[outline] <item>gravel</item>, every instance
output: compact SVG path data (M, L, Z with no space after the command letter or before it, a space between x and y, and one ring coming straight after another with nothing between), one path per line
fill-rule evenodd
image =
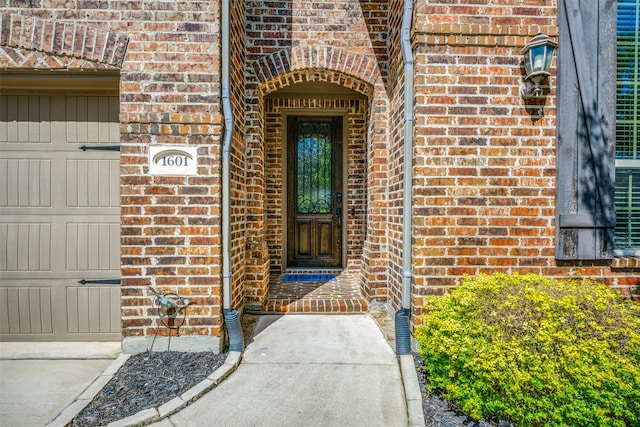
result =
M162 352L146 352L131 356L102 390L95 397L92 401L73 421L72 426L76 427L93 426L101 426L134 414L142 410L159 406L180 395L207 377L223 364L226 358L226 353L215 354L211 352L190 353L171 351Z
M422 398L425 423L426 427L510 427L509 423L502 421L483 420L475 421L462 412L456 404L443 397L438 393L430 393L428 390L428 377L425 371L423 370L422 359L417 353L413 353Z

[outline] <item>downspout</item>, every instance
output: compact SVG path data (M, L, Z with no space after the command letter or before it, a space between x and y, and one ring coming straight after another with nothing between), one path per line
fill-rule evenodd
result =
M222 56L221 60L222 74L221 84L223 113L225 126L224 131L222 151L222 252L223 295L222 304L225 324L229 338L229 351L244 351L244 339L239 319L239 313L231 308L231 279L232 275L230 263L231 253L230 241L231 221L230 196L230 152L233 133L234 121L230 97L230 77L229 69L230 55L229 51L230 45L230 0L222 0L222 13L221 22L222 32L221 36L222 46Z
M404 172L403 195L403 229L402 252L402 309L396 313L396 351L397 355L409 354L411 350L410 336L411 295L412 273L412 221L413 139L414 75L414 61L412 51L410 35L413 11L413 5L412 0L405 0L401 32L401 48L404 62L405 80L404 103Z

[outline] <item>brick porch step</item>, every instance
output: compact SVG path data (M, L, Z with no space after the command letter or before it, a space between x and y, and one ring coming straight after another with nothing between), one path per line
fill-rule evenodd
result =
M364 313L368 311L368 303L360 291L357 274L345 271L330 280L324 281L284 281L282 275L273 275L270 283L268 296L262 308L264 312L281 313Z
M297 299L299 300L283 299L268 299L263 306L263 311L277 313L366 313L368 310L368 302L363 298L348 298L332 299L310 298Z

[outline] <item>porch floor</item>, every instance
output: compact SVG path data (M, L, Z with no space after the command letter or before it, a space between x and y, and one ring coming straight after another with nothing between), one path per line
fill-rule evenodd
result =
M283 282L284 275L278 274L272 274L267 297L262 307L264 312L279 313L364 313L368 311L368 304L360 290L358 276L358 272L345 270L338 274L336 280L321 282Z

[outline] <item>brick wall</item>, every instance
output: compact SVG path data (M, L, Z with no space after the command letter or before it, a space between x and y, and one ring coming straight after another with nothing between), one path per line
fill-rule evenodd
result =
M220 199L220 140L221 132L219 50L211 48L219 45L219 7L218 3L142 2L139 14L130 11L136 19L128 28L131 38L122 71L121 86L121 120L122 142L121 152L122 214L122 298L124 335L152 335L149 318L130 318L125 315L128 308L146 304L148 295L143 286L149 284L160 291L170 289L189 296L195 304L190 310L182 335L220 336L221 332L220 305L221 260ZM146 162L148 144L176 144L197 145L199 158L198 176L193 177L155 177L147 175ZM132 26L139 31L132 34Z
M72 9L63 0L3 0L0 40L0 67L14 69L120 70L121 115L122 293L123 332L126 337L148 337L155 332L147 285L190 296L195 303L181 334L217 337L221 335L221 142L223 126L220 103L220 2L77 1ZM624 293L639 289L638 259L615 259L613 265L560 263L554 259L555 195L555 77L551 77L542 117L537 117L537 104L523 101L517 92L522 80L520 50L538 30L557 38L556 1L484 0L470 4L462 0L430 1L415 2L412 38L415 60L413 235L413 307L421 307L425 295L445 293L466 274L502 272L533 272L560 277L580 275L598 278ZM260 305L266 294L271 266L276 273L282 266L277 240L283 238L278 214L282 175L270 156L277 155L283 108L309 106L336 107L322 97L275 97L278 90L303 82L328 82L347 87L359 95L344 101L349 108L349 212L349 260L360 261L362 289L369 298L388 300L395 309L401 304L404 80L399 34L403 0L283 1L232 1L232 102L236 119L232 147L232 306ZM198 175L191 177L156 177L147 174L149 144L198 145Z
M389 57L390 69L387 89L390 94L390 110L388 126L389 137L388 150L388 167L389 171L388 188L387 230L389 263L388 272L388 291L389 301L393 308L397 310L401 307L402 293L402 279L403 231L404 164L404 134L405 112L404 91L405 87L404 64L401 48L401 32L404 0L390 0L389 5Z
M79 69L120 69L121 195L122 326L124 337L141 337L153 335L155 314L150 308L151 296L145 287L151 285L161 292L175 292L189 297L194 304L189 308L186 322L180 331L182 336L198 335L212 338L214 343L221 333L220 145L222 128L220 107L219 2L78 1L70 8L68 2L55 0L32 2L10 0L3 2L0 63L5 68L72 70ZM184 177L149 176L148 171L148 148L149 144L198 145L198 176ZM241 135L235 140L236 200L245 198L237 189L242 186L244 148ZM240 265L242 256L237 248L242 230L235 229L234 261ZM241 269L234 279L235 290L240 289ZM245 216L241 206L234 210L235 219ZM241 93L234 98L242 113ZM236 302L242 301L236 290Z
M505 272L535 273L557 277L584 276L597 278L627 294L640 284L636 260L615 260L611 268L604 263L557 263L554 257L555 197L555 115L555 76L550 78L550 93L546 98L542 117L537 117L537 105L526 104L519 95L518 89L523 79L520 50L539 31L557 39L556 2L489 1L471 4L456 1L444 3L431 1L420 3L416 10L414 41L416 60L416 121L414 163L414 271L415 277L414 306L421 307L424 295L444 293L466 274Z
M275 202L282 171L272 168L268 171L269 147L268 140L276 130L269 127L265 97L279 89L301 82L314 81L333 82L350 88L369 97L365 120L367 141L366 154L367 210L359 209L357 198L353 197L356 212L351 222L349 239L365 240L361 258L355 244L349 245L349 260L361 261L364 291L371 296L386 297L386 277L386 149L387 95L384 84L384 77L387 72L387 1L359 1L349 0L332 2L316 1L307 2L285 1L266 2L246 1L247 23L247 86L246 113L248 148L247 166L251 168L252 184L249 196L252 205L247 227L251 236L255 235L258 256L263 257L257 263L264 262L265 255L273 260L274 273L281 272L282 229L276 212L267 205ZM265 291L259 275L254 282L247 280L247 286L251 287L250 299L259 302ZM270 254L260 251L262 242L269 242ZM357 147L352 156L362 156ZM366 236L357 233L366 226Z
M244 281L247 273L246 269L247 259L247 229L246 225L247 209L247 172L244 112L245 106L244 97L245 93L244 74L245 52L245 33L244 29L245 15L243 2L235 1L230 1L231 12L230 21L231 42L230 49L230 84L234 121L234 133L232 143L230 175L231 185L231 219L232 227L231 238L232 298L231 307L241 311L244 303Z

